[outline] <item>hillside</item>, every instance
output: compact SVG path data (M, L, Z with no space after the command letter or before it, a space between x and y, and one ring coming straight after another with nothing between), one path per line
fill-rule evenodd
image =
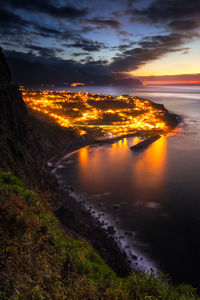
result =
M73 130L62 129L41 116L28 111L23 101L18 87L12 85L10 73L2 53L0 52L0 151L0 246L0 299L89 299L93 300L100 299L199 299L195 294L195 289L187 285L182 285L175 287L163 280L159 280L152 276L136 273L123 278L119 276L125 266L125 260L122 254L117 251L114 244L105 244L104 252L110 255L104 255L109 267L90 244L97 249L99 244L95 244L93 240L88 243L80 234L89 237L93 224L87 224L87 217L82 219L80 208L74 210L72 201L65 195L68 206L64 208L60 203L61 199L58 185L55 178L48 169L46 161L49 156L58 152L64 147L70 148L74 142L80 143L85 142L78 138ZM60 217L60 222L55 216L52 210ZM89 228L85 234L83 228ZM99 242L97 235L95 241ZM98 249L102 255L102 249Z
M5 59L0 50L0 124L0 168L5 171L11 171L22 179L26 183L28 187L36 190L41 193L50 194L52 204L58 207L58 186L54 175L49 172L46 163L47 158L64 148L70 147L70 144L77 135L71 130L63 129L54 123L47 120L38 115L27 109L18 87L12 84L10 72Z
M0 86L0 155L2 159L0 161L0 168L3 170L11 170L28 184L29 187L44 191L54 190L54 184L56 187L56 182L52 175L47 171L44 160L45 155L39 142L35 131L33 130L27 110L18 87L11 84L10 77L4 61L1 61L0 67L2 68L1 75L5 72L3 83Z
M40 199L36 193L26 189L25 185L17 178L10 174L0 172L0 209L1 213L0 224L0 232L1 236L0 245L1 260L0 263L0 299L74 299L78 300L83 299L89 299L93 300L100 299L125 299L151 299L174 300L182 299L186 300L199 299L195 294L195 289L187 285L182 285L174 287L166 282L157 280L152 276L136 273L126 278L120 278L106 265L101 257L82 239L75 239L65 235L59 227L56 219L44 201Z

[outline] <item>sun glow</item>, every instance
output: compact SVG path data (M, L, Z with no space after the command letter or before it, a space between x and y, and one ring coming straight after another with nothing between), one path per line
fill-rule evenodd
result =
M173 81L168 80L170 81L144 81L143 84L145 85L149 84L154 85L167 85L165 84L172 85L187 85L200 84L200 81L195 81L189 80L191 81L181 80L183 81L179 80Z

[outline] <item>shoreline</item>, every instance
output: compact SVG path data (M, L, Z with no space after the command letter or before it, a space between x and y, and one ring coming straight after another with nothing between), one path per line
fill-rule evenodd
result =
M134 249L125 241L122 241L122 233L118 233L112 222L104 217L101 211L87 206L86 202L81 195L77 195L73 187L67 186L56 177L59 186L61 190L61 205L55 212L62 225L73 232L73 235L85 238L102 257L109 266L120 276L126 276L135 271L151 273L159 277L159 272L158 268L149 262L145 255ZM54 156L49 159L48 164L49 169L54 173L57 167L61 166L63 160L68 158L87 146L91 149L95 149L95 146L102 146L109 143L113 143L125 137L138 136L145 138L155 136L155 132L146 132L143 131L132 134L96 140L88 135L85 138L78 141L71 147ZM181 121L182 117L172 113L168 113L169 123L173 120L174 123L170 132L174 130ZM131 233L127 232L125 238Z
M128 231L124 231L117 228L118 221L108 214L102 211L100 204L98 209L89 205L83 195L76 192L72 186L67 186L64 191L63 205L65 209L73 209L73 213L77 214L77 210L79 215L78 219L85 228L86 226L86 230L74 224L72 225L71 229L79 232L81 235L86 237L91 243L97 252L101 254L105 261L109 264L118 262L120 273L121 271L121 266L123 266L123 276L127 271L127 275L134 271L152 274L159 276L159 269L147 256L140 251L138 246L134 246L130 243L129 238L134 236L134 233ZM64 222L69 228L70 226L69 218L66 223L66 213L62 212L63 208L61 208L58 215L62 216L62 223ZM109 250L111 256L108 261L106 250ZM137 244L137 239L135 239L133 243ZM101 251L102 247L104 249L103 254ZM116 266L115 264L114 270L116 270ZM71 201L74 201L73 206ZM57 178L57 179L59 183L59 178ZM90 227L88 232L88 226ZM120 251L121 255L118 255ZM67 202L65 199L66 196ZM115 252L113 253L114 248ZM62 186L61 182L60 186ZM69 201L70 196L70 202Z
M62 204L59 209L55 213L56 217L61 221L62 225L66 226L67 230L71 230L74 237L77 238L77 236L87 240L92 246L100 255L104 260L119 276L124 277L129 275L133 271L130 266L130 262L127 257L125 253L118 246L112 235L109 236L106 231L101 225L98 219L94 217L91 213L85 206L83 202L78 201L70 196L70 194L66 191L62 191Z
M128 238L133 234L130 232L125 232L119 231L111 217L105 215L101 210L88 205L87 202L83 195L77 193L72 186L66 185L56 174L56 169L62 166L62 162L68 159L86 146L84 146L71 152L69 152L58 160L53 162L51 160L48 164L54 174L61 189L62 201L62 205L55 213L62 224L74 232L79 234L90 242L94 248L103 258L110 267L120 276L125 276L134 271L137 271L152 274L159 276L159 268L152 262L142 253L138 249L134 249L132 245L128 242ZM87 146L89 147L88 151L95 151L99 144L98 143ZM105 141L100 143L101 146L107 143ZM114 143L116 140L108 141ZM123 139L121 136L118 140Z

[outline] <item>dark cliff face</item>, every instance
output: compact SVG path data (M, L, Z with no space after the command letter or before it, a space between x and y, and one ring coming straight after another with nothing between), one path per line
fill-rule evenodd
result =
M11 82L11 74L9 69L5 58L2 52L1 46L0 48L0 86L2 86L9 85Z
M11 84L11 78L9 70L2 52L0 50L0 127L0 169L7 171L12 171L23 180L26 182L29 187L41 192L50 193L56 195L58 189L56 179L48 170L46 166L44 152L36 132L33 127L28 112L18 87Z

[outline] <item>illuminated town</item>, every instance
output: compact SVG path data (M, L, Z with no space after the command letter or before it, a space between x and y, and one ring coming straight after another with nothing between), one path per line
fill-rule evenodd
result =
M88 134L88 130L94 129L99 131L104 137L114 137L134 134L142 131L149 132L156 131L160 133L167 133L169 130L166 119L168 113L163 106L160 106L148 100L145 100L125 95L117 97L108 95L84 93L76 93L68 91L56 91L28 90L22 89L23 98L27 105L34 110L39 111L49 116L53 120L61 126L66 127L72 127L77 129L80 135Z

